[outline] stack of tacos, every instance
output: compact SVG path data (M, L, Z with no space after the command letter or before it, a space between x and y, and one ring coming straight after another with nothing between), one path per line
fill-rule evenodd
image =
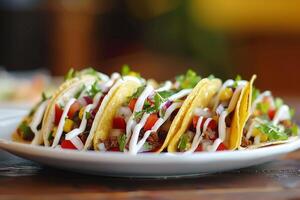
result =
M183 152L184 154L203 151L213 151L234 150L248 148L255 148L288 142L298 138L298 127L292 120L292 110L279 99L273 97L270 91L261 93L253 86L256 75L252 77L250 81L242 80L239 76L234 80L230 79L223 82L219 79L214 77L202 78L189 69L186 74L177 76L174 81L168 81L158 84L154 81L146 81L137 73L126 67L122 70L122 74L114 73L109 77L90 68L79 72L69 71L66 80L50 98L43 95L42 99L23 120L13 135L14 140L56 148L62 148L82 150L109 151L125 152L131 154L150 152Z

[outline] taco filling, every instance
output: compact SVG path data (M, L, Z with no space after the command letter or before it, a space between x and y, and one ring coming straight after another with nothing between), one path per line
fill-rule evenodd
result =
M50 97L47 97L43 92L42 97L42 99L30 112L28 116L26 116L18 127L16 132L21 139L25 141L31 142L35 141L39 143L37 138L40 133L44 116L45 111L47 106L49 102Z
M51 129L48 134L48 141L51 147L56 147L58 144L62 148L82 150L83 149L97 113L101 104L105 97L108 93L110 89L114 84L121 76L115 72L109 80L97 80L92 83L83 83L77 90L73 95L67 98L61 98L55 105L55 112L53 121L53 125Z
M185 98L191 93L193 87L199 82L200 78L193 71L188 71L187 74L177 77L177 81L173 83L170 81L165 82L162 86L156 89L150 84L142 86L129 98L127 102L120 107L112 122L112 128L107 139L100 141L99 146L100 151L119 151L123 152L126 151L132 154L136 154L142 152L157 152L163 144L166 138L172 123Z
M221 151L229 149L228 142L228 138L230 134L234 111L236 107L238 101L241 95L241 93L247 82L237 77L235 81L230 79L225 82L224 83L208 107L203 108L199 108L199 107L194 110L192 119L189 126L185 133L181 135L177 144L177 151L189 153L203 151Z
M298 136L299 131L296 123L291 120L294 114L294 110L292 109L282 101L282 99L273 97L270 91L266 91L260 94L257 89L253 89L252 96L253 101L252 103L250 116L243 130L242 142L241 145L243 147L258 146L264 146L265 143L270 145L275 142L286 141L293 136Z

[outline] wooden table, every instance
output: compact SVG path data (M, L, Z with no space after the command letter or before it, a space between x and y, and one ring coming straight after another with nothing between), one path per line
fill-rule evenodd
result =
M190 178L164 179L140 179L118 178L84 175L55 169L42 166L36 163L13 156L0 150L0 199L96 199L164 199L168 200L185 199L197 199L202 198L209 199L213 198L220 199L247 199L256 200L269 198L272 199L298 199L300 196L300 151L292 153L279 160L266 164L255 167L247 168L239 170Z

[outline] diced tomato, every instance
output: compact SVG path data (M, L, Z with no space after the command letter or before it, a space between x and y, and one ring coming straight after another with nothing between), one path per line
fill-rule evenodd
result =
M63 140L61 143L61 148L66 149L77 149L70 140Z
M81 104L77 101L75 101L71 106L68 112L68 114L67 114L69 119L72 119L74 117L75 113L79 111L81 108Z
M93 103L93 99L92 98L88 96L85 96L83 97L87 105L88 104L92 104Z
M135 105L137 101L137 98L132 98L134 99L131 99L128 106L131 110L132 112L134 109Z
M116 129L120 129L125 130L126 128L126 123L124 118L120 117L114 117L113 122L113 128Z
M210 130L215 130L217 127L217 122L216 121L212 119L209 123L208 128L212 129Z
M272 120L273 120L274 117L276 113L276 110L274 109L270 109L268 112L269 119Z
M144 131L147 131L151 129L154 125L158 119L158 118L157 114L151 114L148 118L144 126Z
M212 119L209 123L207 128L211 128L209 129L214 130L217 128L217 123L216 121ZM199 116L194 116L192 120L193 126L195 128L196 128L199 118ZM202 122L200 126L201 130L202 129L204 124L206 120L206 118L203 118Z
M194 116L192 120L193 126L195 128L196 128L199 117L200 116Z
M224 143L220 143L220 144L217 149L217 151L223 151L228 150L226 146L225 147Z
M108 150L109 151L119 152L119 150L120 152L119 147L113 147Z
M55 104L55 118L54 123L57 127L58 125L60 120L63 113L63 109L61 109L59 105Z
M203 151L202 145L201 144L196 148L195 152L199 152Z

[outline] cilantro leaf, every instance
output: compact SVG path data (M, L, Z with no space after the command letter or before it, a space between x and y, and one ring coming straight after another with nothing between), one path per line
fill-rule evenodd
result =
M76 76L76 73L74 69L72 67L67 73L64 78L65 81L73 78Z
M129 75L129 74L131 71L130 66L128 65L123 65L121 71L122 76L124 76Z
M140 87L139 87L135 93L130 97L130 100L134 98L138 98L144 90L146 86L145 85Z
M76 94L74 96L75 99L78 99L80 95L85 88L85 86L86 85L82 84L80 90L78 90Z
M180 89L186 89L195 87L197 83L201 80L201 77L196 74L197 73L190 69L186 72L186 74L185 75L181 75L176 77L176 80L179 84Z
M88 90L88 94L89 96L94 97L97 93L101 92L101 89L97 83L97 81L95 81L92 85L90 89Z
M187 146L189 139L189 138L187 134L183 134L180 138L177 148L181 151L183 151L187 150Z
M119 150L122 152L124 152L125 147L126 143L126 136L127 135L123 134L119 136L118 137Z
M91 118L91 113L90 112L86 112L86 115L85 116L87 120Z
M176 93L174 92L176 91L169 90L167 91L162 91L157 93L163 98L166 99Z
M143 109L142 111L135 112L134 115L134 119L137 120L141 119L144 113Z
M233 85L234 88L237 88L238 86L238 82L242 80L242 77L239 75L237 75L235 79L235 81Z
M32 139L34 136L34 134L29 126L28 126L26 122L22 122L19 126L18 128L20 132L23 139L28 140Z
M270 141L287 140L288 138L288 137L287 133L284 132L284 128L282 127L273 125L271 122L265 122L265 123L258 125L256 128L267 135L270 140Z

